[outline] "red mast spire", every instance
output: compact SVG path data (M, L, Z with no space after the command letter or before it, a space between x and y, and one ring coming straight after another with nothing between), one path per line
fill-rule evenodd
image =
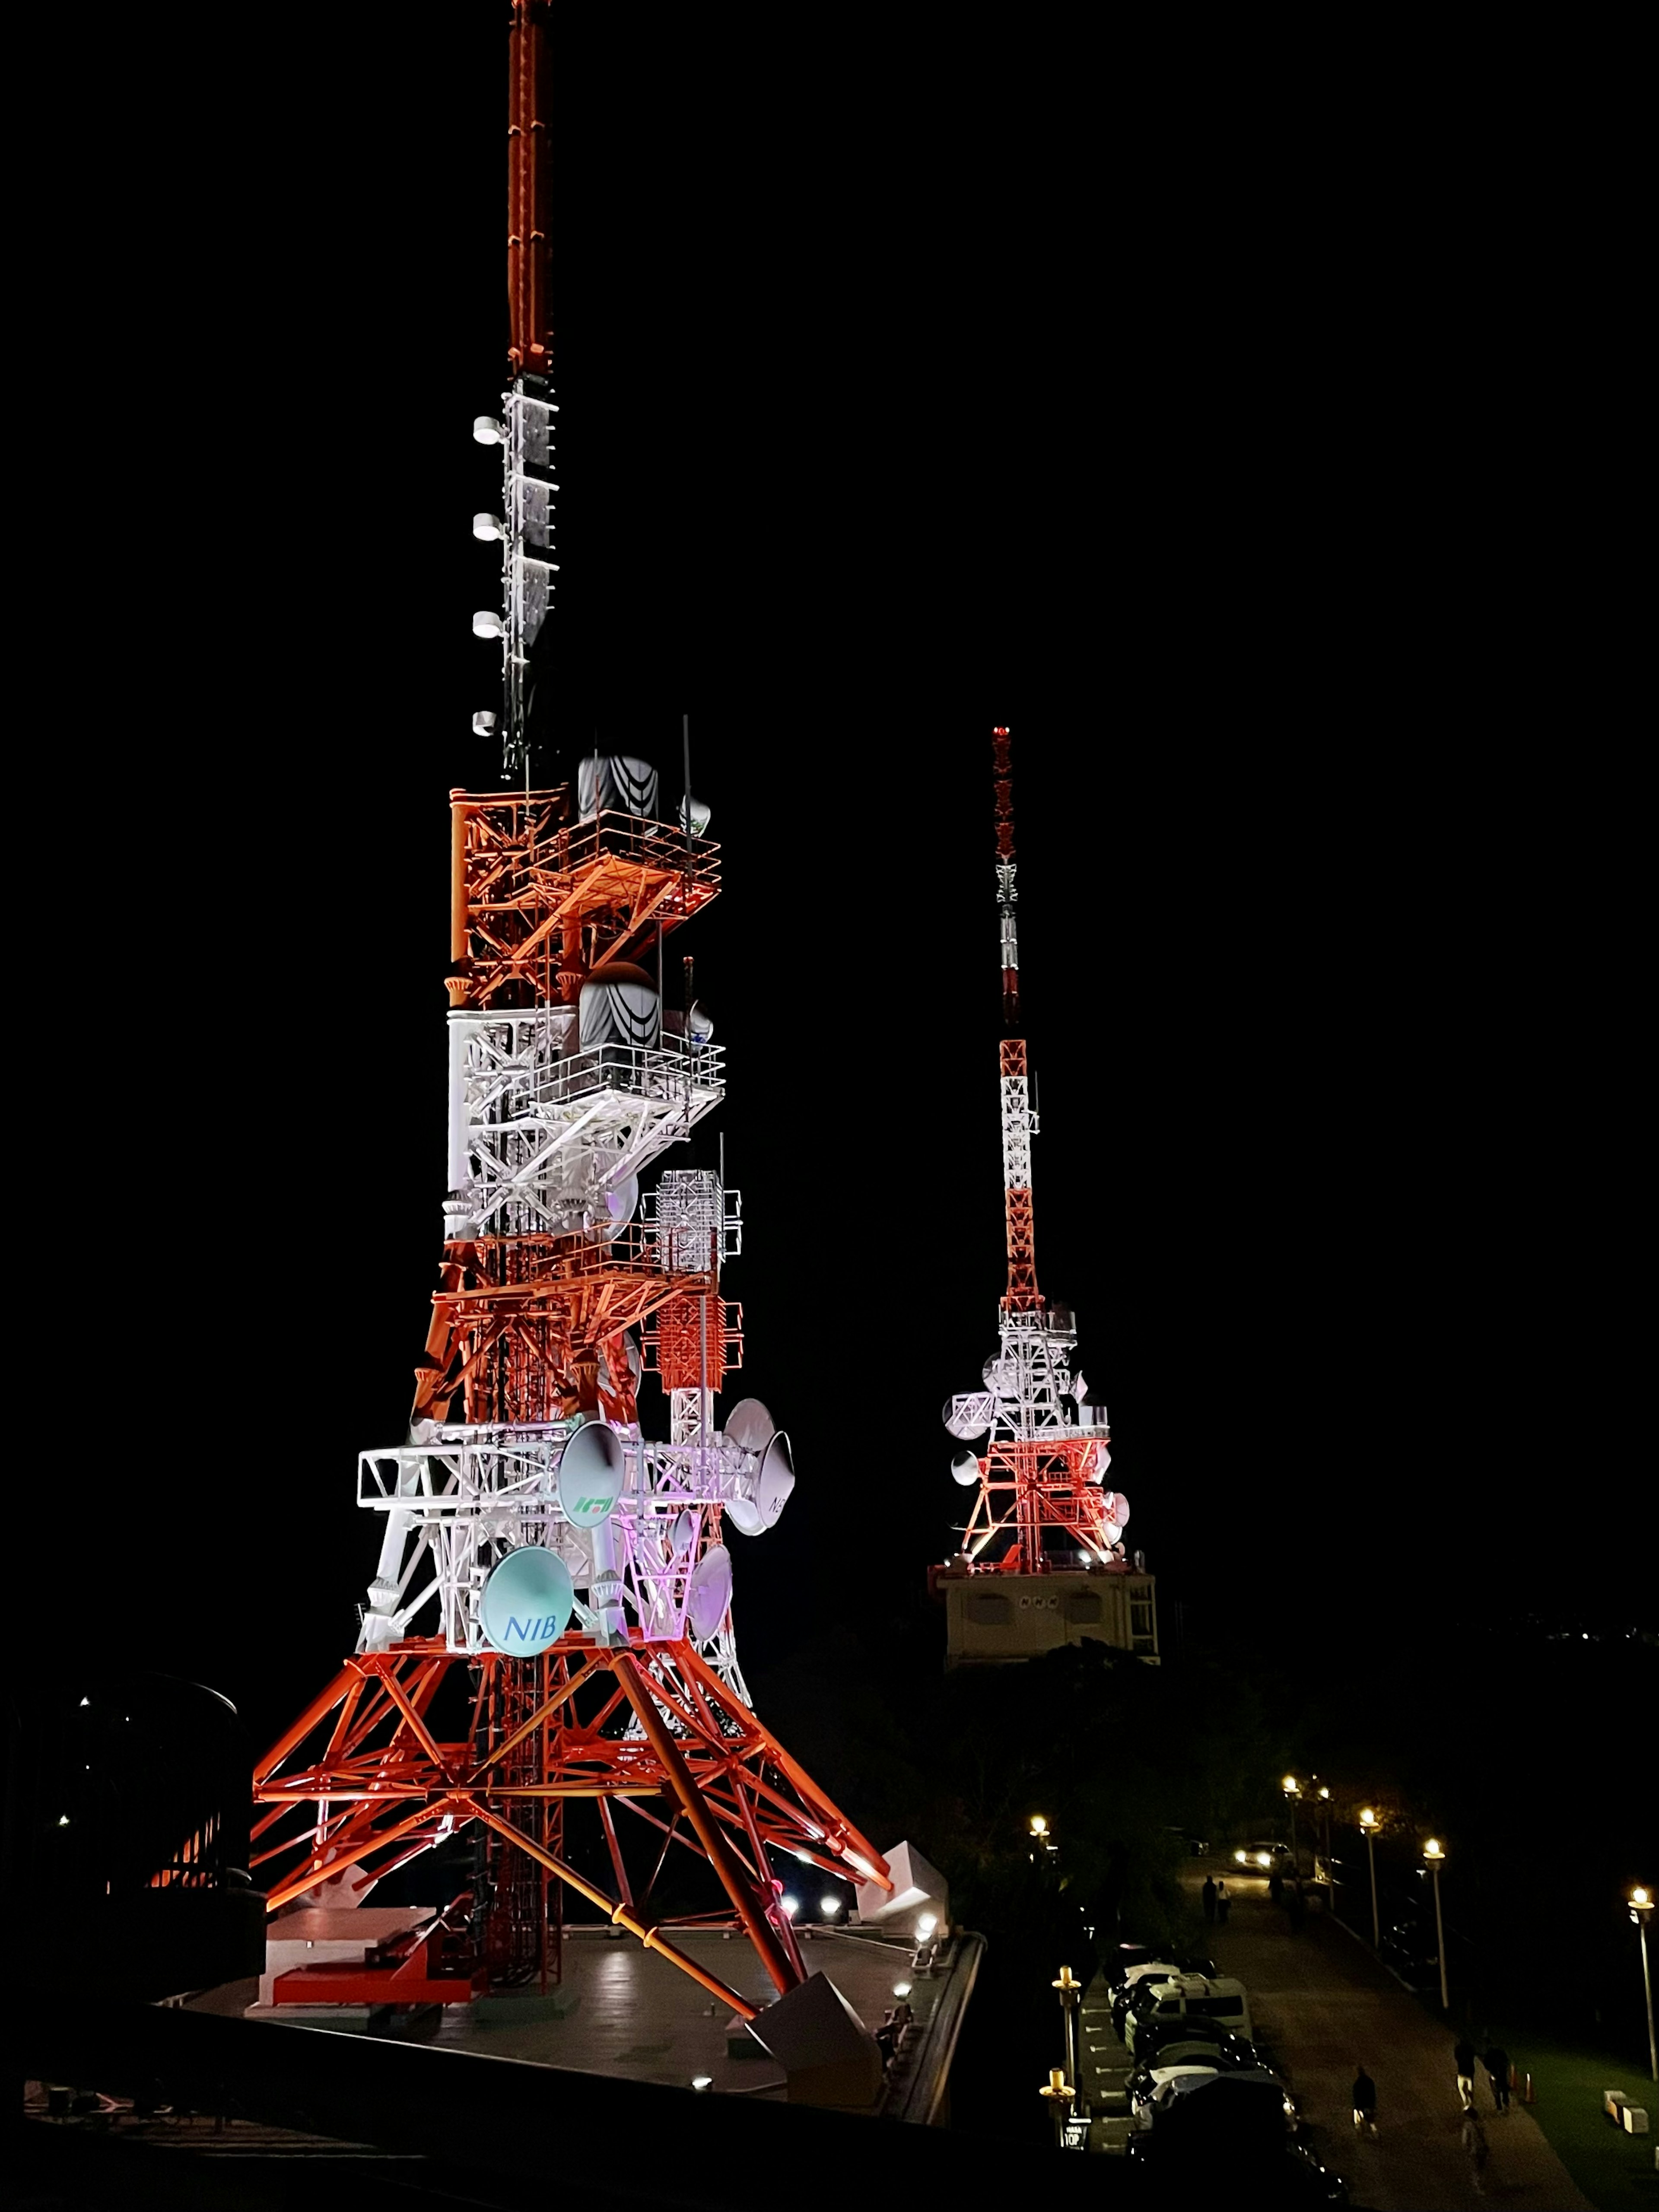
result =
M1029 1103L1025 1041L1008 1035L1000 1045L1000 1084L1008 1283L1002 1305L1005 1312L1040 1310L1043 1304L1035 1273L1030 1148L1032 1118ZM998 888L1005 1030L1013 1030L1020 1023L1013 817L1009 728L999 725L993 730Z

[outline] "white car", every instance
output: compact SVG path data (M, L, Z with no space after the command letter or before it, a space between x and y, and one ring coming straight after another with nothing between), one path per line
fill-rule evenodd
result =
M1136 2094L1132 2106L1132 2119L1136 2128L1151 2129L1159 2112L1178 2095L1185 2093L1177 2084L1210 2076L1219 2070L1217 2066L1188 2062L1152 2069L1147 2087Z

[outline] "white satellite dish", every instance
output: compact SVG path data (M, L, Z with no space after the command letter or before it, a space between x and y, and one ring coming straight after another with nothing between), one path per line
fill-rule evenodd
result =
M640 1200L640 1185L636 1176L629 1175L605 1190L604 1196L608 1232L613 1235L633 1218Z
M549 1549L531 1545L508 1553L491 1571L479 1601L479 1620L484 1638L495 1650L514 1657L532 1657L550 1648L562 1633L574 1606L572 1577L564 1561Z
M605 1422L589 1422L576 1431L565 1447L557 1468L558 1502L566 1519L580 1529L597 1527L611 1514L621 1492L625 1469L624 1450L616 1433Z
M1110 1466L1111 1455L1109 1446L1103 1443L1096 1446L1096 1462L1092 1479L1097 1481L1103 1480Z
M723 1421L723 1432L729 1441L744 1449L763 1452L776 1431L776 1425L768 1409L758 1399L744 1398L732 1407Z
M739 1532L751 1537L764 1533L768 1524L759 1504L755 1497L739 1495L726 1501L724 1509L726 1516Z
M780 1431L773 1436L767 1446L757 1480L755 1494L763 1528L770 1528L776 1522L794 1487L796 1480L787 1433Z
M682 1510L673 1523L670 1540L672 1554L675 1559L681 1559L689 1553L697 1534L698 1518L689 1508Z
M994 1401L989 1393L958 1394L946 1403L941 1417L950 1434L970 1443L986 1435L991 1427L994 1412Z
M1130 1508L1127 1498L1121 1492L1103 1492L1102 1503L1103 1513L1121 1528L1130 1516Z
M717 1632L729 1607L732 1583L732 1561L725 1547L717 1545L709 1549L691 1575L687 1589L688 1617L695 1637L704 1641Z
M963 1449L953 1455L951 1464L951 1475L957 1483L965 1487L976 1484L980 1480L981 1468L978 1457L972 1451Z

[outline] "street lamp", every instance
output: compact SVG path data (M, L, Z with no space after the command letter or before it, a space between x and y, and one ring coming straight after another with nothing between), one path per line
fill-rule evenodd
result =
M1380 1928L1374 1852L1375 1838L1378 1826L1378 1819L1374 1808L1365 1808L1359 1814L1359 1823L1367 1844L1373 1929L1373 1950L1380 1950Z
M1300 1786L1293 1775L1287 1774L1283 1778L1281 1785L1286 1797L1289 1808L1291 1856L1292 1875L1299 1880L1299 1856L1297 1848L1296 1822L1296 1807L1300 1793Z
M1435 1906L1441 2000L1443 2014L1449 2010L1446 1952L1443 1931L1439 1882L1440 1872L1447 1856L1437 1840L1431 1837L1424 1845L1424 1856L1431 1873Z
M1049 2104L1054 2124L1056 2147L1063 2148L1065 2124L1075 2092L1061 2069L1051 2069L1048 2081L1038 2092Z
M1063 2016L1064 2044L1067 2077L1074 2083L1079 2080L1076 2026L1076 2010L1085 1985L1073 1977L1069 1966L1061 1966L1059 1978L1050 1984L1058 1991Z
M1650 2046L1650 2069L1655 2081L1659 2081L1659 2047L1656 2046L1654 2008L1646 1940L1646 1927L1648 1917L1655 1907L1651 1893L1644 1887L1637 1887L1632 1891L1630 1899L1631 1917L1638 1927L1641 1954Z

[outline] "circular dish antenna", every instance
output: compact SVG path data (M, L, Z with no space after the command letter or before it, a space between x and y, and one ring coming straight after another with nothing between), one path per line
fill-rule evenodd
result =
M1110 1467L1111 1458L1109 1448L1103 1443L1096 1446L1096 1463L1091 1480L1102 1481Z
M689 1508L682 1510L673 1523L670 1539L672 1554L675 1559L682 1559L689 1553L695 1541L698 1526L698 1517Z
M722 1545L711 1547L691 1575L688 1588L688 1616L693 1632L700 1640L705 1640L717 1632L729 1607L732 1584L732 1572L730 1555Z
M557 1468L558 1502L566 1519L579 1529L595 1528L609 1517L620 1495L625 1468L623 1444L613 1431L603 1422L592 1422L579 1429L567 1443Z
M975 1441L987 1434L991 1425L993 1409L988 1395L981 1393L960 1394L946 1402L941 1417L950 1434L967 1442Z
M726 1501L724 1509L726 1515L740 1533L751 1537L763 1534L768 1525L757 1500L751 1496L738 1496Z
M977 1484L981 1476L980 1459L971 1451L964 1449L953 1455L951 1464L951 1470L953 1480L964 1487Z
M613 1234L632 1219L639 1204L640 1187L637 1176L629 1175L616 1184L607 1188L604 1194L607 1229Z
M776 1425L766 1407L758 1399L744 1398L732 1407L723 1420L723 1432L729 1441L744 1449L763 1452L776 1431Z
M1121 1527L1130 1518L1130 1507L1127 1498L1121 1492L1103 1492L1102 1499L1103 1510L1108 1518Z
M682 799L679 814L679 819L682 830L689 832L692 836L701 838L707 830L711 817L711 809L708 804L689 794Z
M761 1516L763 1527L768 1528L775 1524L795 1486L796 1480L787 1434L781 1431L773 1436L766 1448L756 1484L756 1502Z
M486 1582L480 1601L479 1616L483 1635L494 1649L513 1657L533 1656L549 1649L562 1633L574 1606L572 1577L563 1560L549 1549L532 1546L513 1551L499 1562Z

